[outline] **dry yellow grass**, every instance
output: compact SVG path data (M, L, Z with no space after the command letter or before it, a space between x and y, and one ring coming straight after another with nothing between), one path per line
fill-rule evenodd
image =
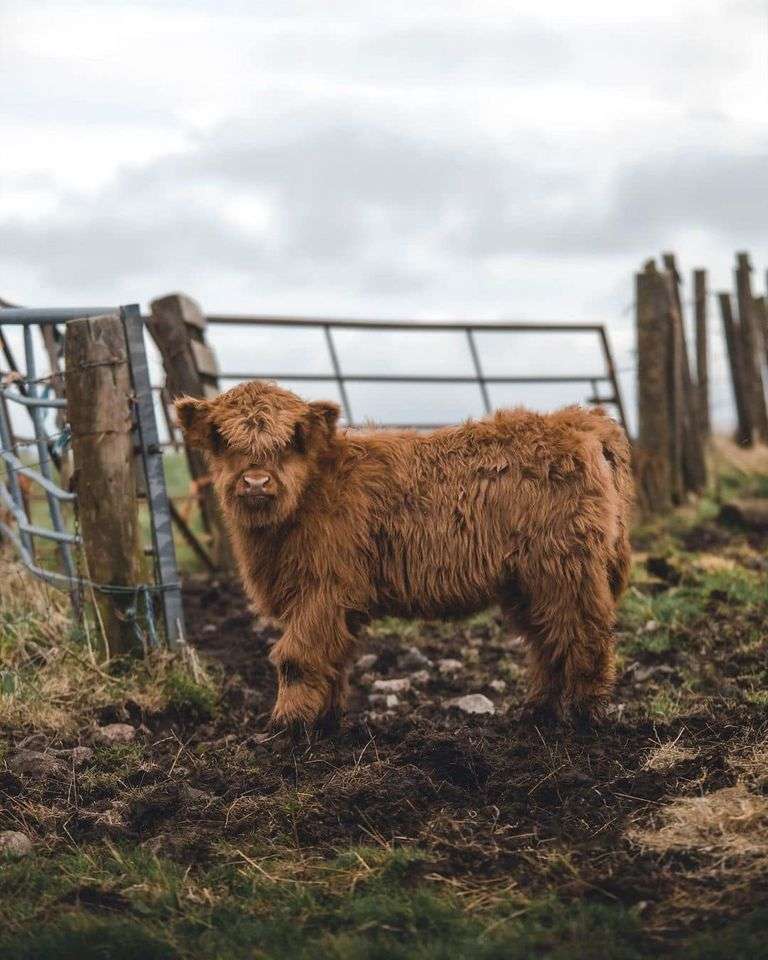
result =
M710 452L716 473L729 467L734 468L746 474L768 474L768 446L759 444L751 448L741 447L729 438L719 435L712 437L710 444Z
M630 840L644 848L661 852L681 851L704 854L723 859L753 859L768 860L768 798L751 792L741 781L735 786L721 789L700 797L676 799L661 809L661 825L656 829L635 829L629 833Z
M160 709L167 698L164 686L169 670L180 667L180 659L165 653L155 653L136 663L135 668L122 675L111 676L99 652L103 648L95 625L86 618L80 623L75 622L67 595L34 578L6 551L0 550L0 681L0 726L21 728L32 726L41 731L68 734L81 727L83 713L128 696L148 711ZM195 659L190 671L197 680L205 673Z
M662 743L650 751L644 764L644 769L660 772L668 771L678 764L687 760L695 758L698 754L697 750L681 746L677 740Z

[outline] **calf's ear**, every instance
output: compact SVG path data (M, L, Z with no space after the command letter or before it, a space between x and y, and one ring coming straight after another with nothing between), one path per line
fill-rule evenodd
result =
M210 448L212 443L211 426L208 418L209 404L206 400L185 396L176 399L174 403L178 419L183 431L186 442L192 446L202 448Z
M334 434L340 413L340 408L338 404L328 401L313 401L309 403L310 414L314 420L322 426L329 438Z

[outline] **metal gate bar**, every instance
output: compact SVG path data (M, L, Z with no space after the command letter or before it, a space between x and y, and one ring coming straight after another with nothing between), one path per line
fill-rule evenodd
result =
M185 642L185 631L181 592L176 559L171 517L163 464L143 336L143 324L139 307L132 305L120 309L125 331L135 399L137 429L142 450L150 511L156 581L162 587L161 600L167 640L170 646L175 647Z
M437 321L346 319L327 317L207 314L208 325L253 326L268 326L322 329L327 343L333 372L325 374L291 373L267 371L218 372L219 380L269 379L304 382L335 382L338 386L348 426L354 424L346 383L368 383L477 384L485 410L489 412L492 407L488 384L590 384L593 392L586 402L609 404L615 408L619 421L627 431L626 417L614 360L605 325L596 323L473 321ZM351 330L374 331L462 332L466 334L474 376L348 374L343 371L332 335L335 330ZM603 372L578 375L487 376L483 371L475 335L483 333L522 333L591 334L597 337L605 368ZM387 424L383 426L417 426L421 428L445 424ZM608 384L608 396L599 396L597 384Z

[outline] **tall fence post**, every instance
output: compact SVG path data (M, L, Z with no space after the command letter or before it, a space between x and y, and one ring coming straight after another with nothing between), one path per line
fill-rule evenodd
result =
M95 599L105 631L108 653L113 655L128 652L136 646L134 596L130 589L142 583L142 560L135 474L131 376L122 321L118 315L104 315L67 322L65 347L67 404L72 437L78 516L88 568L86 573L94 582L126 588L125 592L97 593Z
M711 432L709 389L708 346L708 329L707 275L704 269L696 269L693 274L695 330L696 358L696 374L699 423L703 437L709 437Z
M748 253L737 253L737 265L735 273L739 314L739 324L742 344L743 372L746 397L750 407L752 423L758 437L764 442L768 442L768 411L766 404L757 326L751 289L751 267Z
M688 353L682 301L680 294L680 276L673 253L663 254L663 262L669 278L672 318L676 347L676 362L679 367L676 377L680 385L680 399L676 404L676 410L681 418L682 445L681 449L682 471L685 490L700 491L706 484L706 462L704 454L702 430L700 426L698 408L698 397L691 374Z
M743 374L742 343L738 323L733 313L731 295L727 291L718 293L718 299L728 354L737 418L736 442L743 446L752 446L754 438L753 421Z
M162 356L168 393L172 398L184 394L199 398L215 396L218 392L217 367L214 353L205 341L206 319L197 303L183 294L173 294L152 300L148 328ZM234 560L224 522L208 477L208 469L202 452L186 447L186 454L190 474L197 487L203 523L212 538L212 551L216 565L226 570L234 570Z
M673 500L673 421L669 381L672 346L669 311L665 307L665 292L663 282L652 260L646 264L643 272L636 275L636 310L639 422L635 454L638 489L643 509L647 512L664 512L671 508Z
M753 309L758 331L758 341L762 341L762 346L766 364L768 364L768 296L756 296L753 300Z

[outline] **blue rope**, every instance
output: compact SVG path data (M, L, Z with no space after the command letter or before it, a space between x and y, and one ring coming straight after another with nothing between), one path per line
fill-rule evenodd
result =
M67 424L62 431L55 438L51 446L52 451L57 454L62 454L68 447L71 441L71 429Z

